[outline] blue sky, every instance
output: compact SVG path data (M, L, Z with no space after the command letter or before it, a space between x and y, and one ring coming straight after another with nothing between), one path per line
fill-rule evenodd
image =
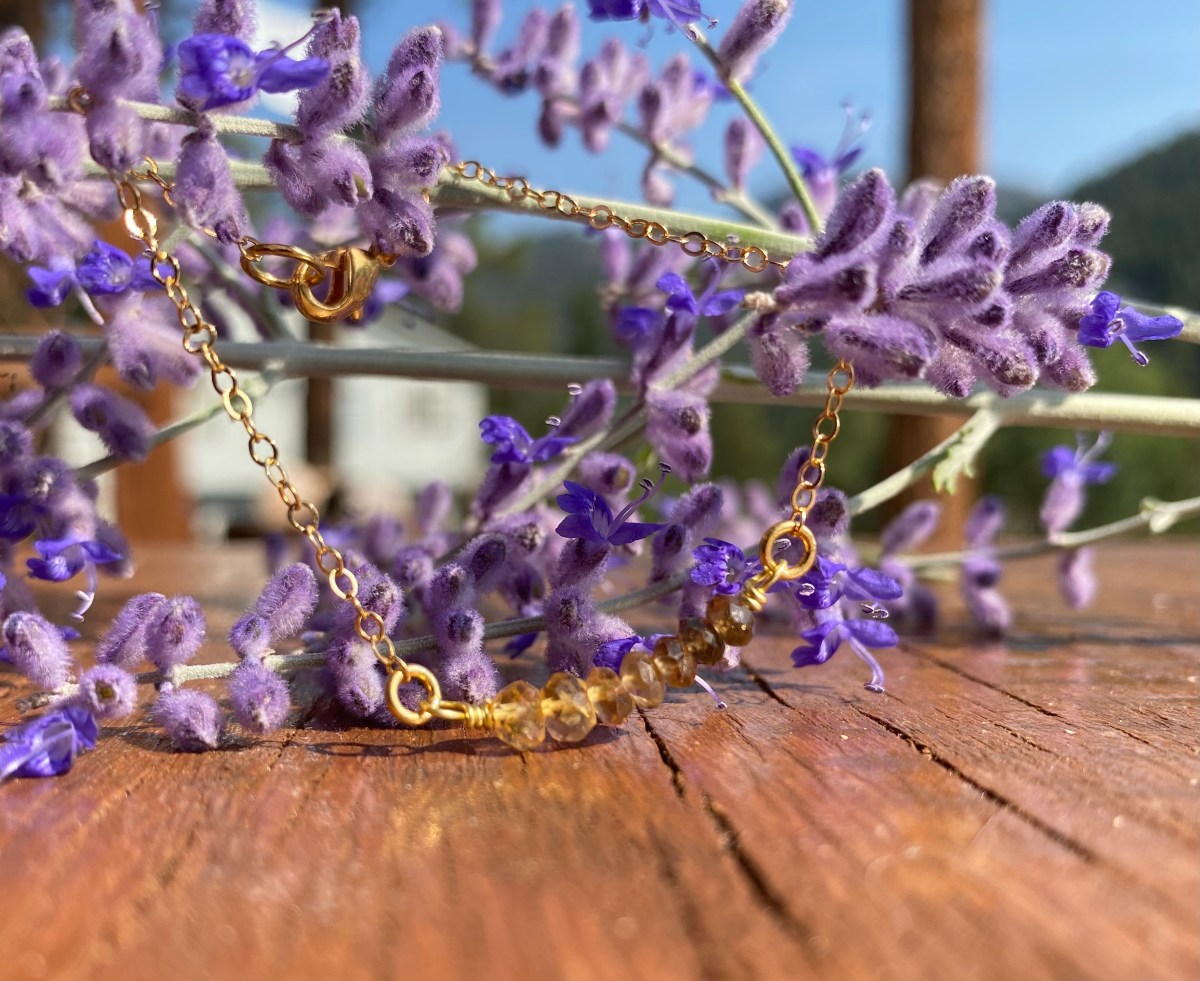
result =
M995 0L988 9L985 72L983 169L1002 181L1051 195L1177 132L1200 125L1200 5L1191 0ZM785 140L829 151L844 125L841 104L848 99L871 113L873 121L863 162L902 175L905 116L905 4L899 0L802 2L781 41L772 49L754 83L754 93ZM438 125L452 133L463 157L480 159L500 172L524 173L534 182L628 198L636 196L643 153L617 133L608 155L588 155L573 131L556 151L545 150L536 139L537 97L532 93L508 99L491 92L461 66L449 66L443 75L443 108ZM381 69L397 39L410 27L436 18L467 23L467 0L360 0L354 5L364 25L365 56L373 69ZM736 109L722 105L706 128L695 135L698 160L719 167L721 124ZM584 56L614 31L633 46L647 34L641 24L584 24ZM658 26L646 49L656 66L689 44ZM499 45L506 44L533 0L506 0ZM706 192L677 181L679 207L706 208ZM741 0L705 0L706 11L728 25ZM780 186L768 160L755 173L751 188L760 194ZM291 6L298 18L306 4L275 1L274 8Z

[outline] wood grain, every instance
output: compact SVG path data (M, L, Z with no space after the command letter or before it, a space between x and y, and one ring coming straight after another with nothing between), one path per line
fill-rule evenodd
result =
M718 681L729 710L689 691L619 731L596 733L582 746L521 755L451 729L419 732L354 728L324 701L305 699L314 679L297 679L300 727L255 742L234 733L221 751L198 756L174 753L145 721L107 728L98 748L61 779L9 783L0 793L0 977L71 979L249 978L324 979L736 979L1193 978L1200 969L1195 927L1200 913L1196 683L1200 680L1195 545L1188 544L1106 548L1097 611L1069 614L1046 595L1050 563L1015 565L1004 588L1021 612L1006 644L973 642L950 595L944 636L884 653L889 694L865 693L863 666L844 654L822 669L792 670L787 637L763 638L746 650L747 666ZM136 581L105 590L97 624L138 587L196 593L218 638L251 598L241 583L253 553L167 550L150 552ZM16 722L20 680L0 673L0 725Z

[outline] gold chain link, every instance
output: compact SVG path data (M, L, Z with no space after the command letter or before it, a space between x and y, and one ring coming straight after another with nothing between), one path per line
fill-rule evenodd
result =
M855 380L853 364L840 359L827 375L827 396L824 409L814 422L812 430L812 444L807 459L800 463L791 497L791 516L768 528L760 542L758 557L764 569L743 584L741 595L748 605L757 612L765 605L767 592L777 582L795 580L805 575L816 561L817 549L815 537L808 525L808 519L824 481L829 447L837 438L841 430L840 412L845 395L852 389ZM784 558L776 554L777 548L784 540L791 547Z
M774 259L762 247L722 243L697 230L680 234L672 232L659 222L639 217L628 218L616 213L612 207L603 203L588 207L581 206L572 196L558 190L533 188L524 177L497 176L494 171L473 160L458 163L450 168L460 176L505 192L513 201L532 200L540 209L556 212L566 218L584 220L596 230L618 228L631 238L646 241L655 246L676 244L688 255L695 258L708 257L735 264L753 273L761 273L771 268L786 269L789 260Z
M215 326L207 322L182 283L179 259L159 246L156 217L145 208L136 180L153 180L169 194L170 188L153 166L146 172L113 177L127 232L143 245L153 275L175 307L183 333L183 348L203 359L209 368L211 383L229 417L243 426L248 438L249 457L260 467L286 507L289 524L308 539L316 551L315 561L334 594L355 609L355 631L385 667L409 680L410 668L395 652L381 616L365 608L358 596L358 581L348 568L340 551L326 542L320 528L320 516L317 507L301 495L280 462L278 445L254 422L252 398L241 388L237 374L221 360L215 346L217 338Z

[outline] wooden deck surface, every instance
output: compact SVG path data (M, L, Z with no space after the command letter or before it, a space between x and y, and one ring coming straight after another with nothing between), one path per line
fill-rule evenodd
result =
M746 650L747 668L719 681L728 711L693 690L615 732L596 732L584 745L522 755L457 731L382 731L351 728L322 701L304 713L308 725L204 755L178 754L142 722L107 728L98 748L62 778L0 786L0 978L341 981L475 979L762 979L1193 979L1200 975L1200 766L1197 550L1194 542L1101 548L1101 597L1093 611L1069 613L1056 598L1050 560L1012 565L1004 588L1019 613L1007 643L970 644L951 593L943 638L883 652L889 694L865 693L863 667L845 651L824 668L791 669L786 638L762 639ZM105 587L97 625L133 590L189 591L201 598L217 638L251 598L237 583L254 565L253 554L178 549L146 555L137 581ZM22 680L0 673L0 725L15 723Z

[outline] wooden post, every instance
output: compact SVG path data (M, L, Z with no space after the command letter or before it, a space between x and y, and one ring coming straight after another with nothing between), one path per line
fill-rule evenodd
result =
M909 0L909 125L908 158L909 180L928 176L943 182L979 170L980 156L981 55L983 28L983 0ZM899 417L892 419L887 462L892 471L903 466L951 434L962 420L955 417ZM960 480L955 496L942 495L943 521L934 542L940 548L960 537L963 523L977 492L976 481ZM928 479L915 486L895 504L897 509L914 500L934 493Z

